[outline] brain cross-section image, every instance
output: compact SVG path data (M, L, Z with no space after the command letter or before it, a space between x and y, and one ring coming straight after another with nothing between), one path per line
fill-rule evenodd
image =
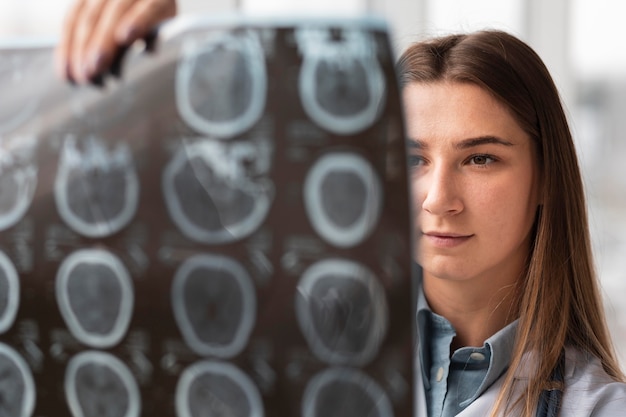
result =
M36 77L39 62L41 58L30 59L27 54L10 53L2 53L0 57L0 90L2 93L2 100L12 105L8 105L0 106L0 135L11 131L17 128L29 120L36 113L41 96L37 94L22 94L23 90L31 87L33 77Z
M265 219L273 198L274 188L267 175L271 159L269 145L263 141L222 142L206 139L183 145L168 164L163 175L163 188L169 213L175 223L186 236L198 242L213 244L233 242L242 239L255 231Z
M374 358L386 333L388 322L388 311L383 289L372 272L363 266L350 261L339 259L329 259L318 262L305 271L297 287L296 310L300 327L314 353L323 361L334 364L364 365Z
M360 243L367 237L376 226L381 211L382 199L382 189L379 178L369 162L357 154L342 152L326 154L316 162L307 175L304 187L304 196L308 217L315 230L327 241L339 247L351 247Z
M19 305L20 288L18 275L13 264L4 252L0 251L0 333L3 333L11 327L14 321Z
M182 335L190 348L200 355L211 355L224 358L235 357L245 346L256 319L256 298L254 285L246 270L234 259L216 255L198 255L187 260L176 272L172 289L172 303L175 317Z
M0 343L0 415L10 417L30 417L34 408L36 395L34 381L30 369L24 360L14 349L3 343Z
M57 274L56 286L57 300L60 310L65 321L72 334L81 342L89 346L101 348L110 347L118 343L126 333L132 315L133 305L133 287L128 273L122 263L112 254L106 251L98 249L84 249L73 253L62 263Z
M393 417L391 402L379 384L364 373L354 369L346 368L330 368L316 375L309 383L304 394L302 409L302 417L359 417L363 416L374 417Z
M177 417L203 417L207 416L232 417L264 417L263 406L260 393L250 378L238 368L231 364L226 362L211 361L207 360L193 364L184 371L179 381L176 391L176 403Z
M131 153L127 144L121 143L109 149L105 142L94 137L89 137L81 141L69 135L65 140L61 152L58 171L55 182L55 199L59 213L64 221L76 232L86 237L101 237L108 236L119 231L130 222L135 214L139 197L139 182Z
M192 128L199 132L212 137L228 138L241 133L250 128L260 117L264 109L266 99L267 79L263 51L255 33L244 31L240 33L226 33L203 40L197 39L188 41L183 48L183 56L179 64L176 77L176 94L178 109L181 116Z
M104 352L92 351L85 351L73 357L67 365L64 384L67 402L73 417L139 417L141 408L141 402L138 387L130 371L125 364L114 356Z
M359 30L344 30L341 37L334 36L331 30L317 29L301 29L295 34L304 57L299 79L299 90L302 104L309 117L322 127L331 132L342 135L354 134L372 125L379 117L384 104L386 89L385 80L375 54L375 48L368 34Z
M34 150L34 138L19 137L11 141L0 138L0 230L5 230L13 226L22 219L31 204L37 183L37 167L31 156Z

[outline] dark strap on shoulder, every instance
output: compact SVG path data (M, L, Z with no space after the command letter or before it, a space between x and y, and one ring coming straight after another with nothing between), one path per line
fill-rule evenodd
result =
M541 392L537 410L537 417L557 417L559 410L561 407L562 396L563 392L562 389L553 389L551 390L545 390ZM562 352L551 376L551 380L557 382L564 382L565 362L565 354Z

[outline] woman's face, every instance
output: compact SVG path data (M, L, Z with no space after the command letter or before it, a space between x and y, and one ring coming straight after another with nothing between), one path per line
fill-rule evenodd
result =
M415 217L416 260L422 266L425 275L455 281L475 279L509 281L516 279L523 270L530 247L530 234L539 203L539 172L535 147L530 137L522 130L506 108L484 90L472 84L449 82L413 83L405 87L403 93L408 134Z

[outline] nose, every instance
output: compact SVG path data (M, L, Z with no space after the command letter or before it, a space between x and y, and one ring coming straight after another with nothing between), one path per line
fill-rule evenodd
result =
M463 211L464 207L460 192L462 188L460 185L460 180L452 170L442 166L438 166L421 175L415 182L415 193L418 197L418 207L431 214L440 216L455 215Z

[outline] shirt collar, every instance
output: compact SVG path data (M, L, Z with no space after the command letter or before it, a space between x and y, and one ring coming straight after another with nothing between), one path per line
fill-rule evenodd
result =
M502 375L509 366L515 342L518 321L516 320L487 339L483 345L491 350L490 364L486 375L476 392L467 402L471 403L478 397ZM430 389L430 379L428 375L431 361L430 354L430 350L428 345L429 337L429 325L431 318L432 312L423 291L421 268L419 268L418 279L417 310L418 354L425 389Z
M491 352L490 362L487 373L482 382L473 396L460 405L464 407L470 404L487 390L508 368L510 364L515 342L518 320L507 325L485 341L484 347L489 349Z

